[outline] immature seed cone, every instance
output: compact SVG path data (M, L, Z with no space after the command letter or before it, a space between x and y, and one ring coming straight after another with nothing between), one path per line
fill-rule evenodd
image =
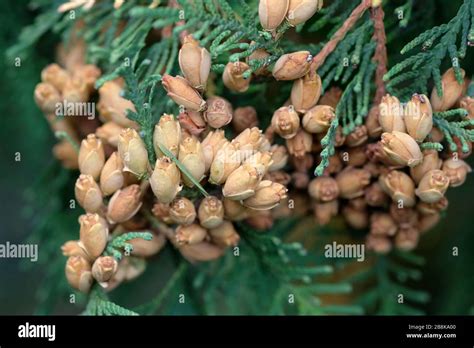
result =
M122 161L117 152L113 152L105 164L101 172L100 179L100 187L104 196L108 196L114 193L123 187L125 179L122 171L123 169L123 165Z
M366 147L365 145L361 145L361 146L347 148L347 151L340 152L340 154L342 161L346 162L346 165L351 166L358 167L362 167L367 161Z
M181 163L186 167L187 171L191 174L193 178L199 182L204 178L205 170L205 159L203 150L200 141L194 136L189 135L183 138L180 145L178 158ZM193 182L183 173L183 181L186 186L190 187L194 186Z
M339 188L339 194L341 198L348 199L352 199L364 195L364 191L365 187L369 185L371 177L370 172L364 169L359 169L351 167L347 167L336 176L336 180Z
M312 56L309 51L300 51L296 52L282 55L276 62L272 72L273 75L276 80L294 80L302 77L309 72L312 59Z
M89 258L90 258L81 242L79 240L75 241L68 241L61 246L61 248L63 255L68 257L73 256L79 256L85 259L90 261Z
M391 160L400 165L405 166L414 167L421 163L423 159L423 155L421 151L419 146L413 138L407 134L396 131L389 133L382 133L381 143L384 151Z
M137 128L137 124L126 117L128 109L134 112L136 111L133 103L130 100L123 98L123 81L120 80L106 81L99 89L99 100L97 107L101 117L105 121L111 121L122 127L131 128Z
M379 108L378 121L384 132L388 132L389 133L395 131L401 132L405 132L404 113L404 108L402 104L397 97L386 94L382 99Z
M386 174L382 174L379 178L379 183L382 188L392 199L395 203L401 206L409 208L414 206L416 202L415 193L415 185L412 179L408 175L401 171L393 170Z
M264 180L259 183L254 195L248 198L243 201L243 205L254 210L269 210L279 205L281 201L287 197L287 188L281 184L267 180Z
M472 97L467 96L463 98L462 98L460 102L460 107L468 111L468 115L467 118L471 120L473 120L474 118L474 98Z
M226 87L232 91L241 93L247 91L250 85L251 80L251 76L247 77L243 75L246 71L250 69L250 68L246 63L242 62L229 62L225 68L222 76L223 82Z
M224 207L223 202L214 196L208 196L202 200L199 206L198 211L198 216L200 223L200 225L207 229L216 227L222 223L224 218Z
M83 207L86 212L90 213L94 213L98 212L102 209L103 205L103 195L100 188L91 175L81 174L77 180L75 186L75 195L78 202Z
M240 236L237 233L232 223L233 222L225 221L223 223L216 227L209 230L209 234L213 242L217 245L221 247L225 247L236 246L240 240Z
M87 260L80 256L72 256L68 258L65 269L66 277L69 284L74 288L82 292L87 293L90 289L92 285L93 279L91 271L91 265Z
M73 76L67 80L65 85L62 91L63 98L67 101L73 103L79 103L88 102L90 95L88 87L85 81L81 78Z
M177 227L175 235L176 242L181 245L190 244L197 244L203 242L207 235L206 229L197 224L192 224L188 225L181 225Z
M335 117L335 113L334 109L330 106L324 105L317 105L306 112L302 120L303 127L307 132L312 133L325 133L329 128L331 123Z
M216 148L217 152L215 155L210 168L210 176L209 181L214 184L222 184L226 181L230 174L240 166L241 162L241 155L240 151L237 151L235 144L227 142L220 149Z
M443 75L441 80L442 90L442 96L439 95L436 86L433 89L431 96L431 104L435 112L445 111L453 107L462 95L464 86L457 81L454 69L450 67ZM461 70L462 78L464 78L465 74L465 70L459 69Z
M376 105L371 108L365 122L365 125L367 129L367 132L370 138L377 139L380 137L383 132L382 126L380 125L379 120L380 110L378 105Z
M331 201L335 199L339 196L339 188L337 182L334 178L330 177L317 177L311 181L309 185L308 190L310 196L318 201L323 202L327 202Z
M254 166L248 163L244 163L231 173L225 182L223 189L223 193L224 197L234 200L243 200L250 197L254 195L258 184L264 175L265 173Z
M439 224L440 220L441 220L441 216L438 212L434 214L426 215L422 215L420 218L418 223L417 228L421 234L427 232L432 229Z
M285 146L281 145L276 145L276 144L271 147L270 151L272 154L272 162L273 162L268 169L270 172L273 171L281 170L282 169L287 165L288 161L288 152Z
M450 183L450 187L457 187L463 184L465 182L468 172L469 174L472 170L471 168L465 161L458 159L459 160L449 159L443 162L442 170L448 178ZM438 169L440 168L435 168Z
M445 211L448 207L449 203L446 197L441 198L438 202L433 203L419 202L416 207L418 212L423 215L429 215L436 214L442 211Z
M256 153L247 159L246 159L244 163L247 163L251 165L264 175L267 173L269 168L273 162L272 158L272 154L269 152L256 152Z
M311 134L306 132L301 128L294 137L286 140L286 143L289 153L297 158L301 158L305 156L306 153L310 153L312 149L313 142L313 138Z
M258 122L257 113L254 107L250 106L245 107L239 107L235 109L233 118L232 119L232 125L234 129L237 133L241 133L246 129L258 126Z
M203 111L206 107L206 103L203 99L201 95L194 89L186 79L180 76L174 77L166 74L162 78L162 84L166 91L168 95L176 104L181 105L188 109L195 111Z
M268 180L282 184L283 186L287 186L291 181L292 178L290 174L282 170L276 170L278 171L273 171L266 174L263 179Z
M193 223L196 217L196 211L193 203L188 199L184 197L175 198L171 203L169 214L174 223L182 225L189 225Z
M200 112L190 110L186 110L178 115L178 120L182 129L193 135L197 136L201 134L206 128L206 123Z
M135 184L126 187L120 190L116 191L110 200L108 206L107 216L108 220L112 223L121 223L126 221L133 217L139 210L142 206L140 185Z
M91 175L96 181L99 177L105 162L105 155L103 146L101 140L96 137L95 134L89 134L81 143L78 160L79 166L79 171L83 174Z
M225 218L232 221L240 221L245 219L249 217L250 213L249 209L242 205L240 202L226 198L225 199L224 197L223 202L225 213Z
M204 113L204 118L208 125L213 128L221 128L230 123L232 119L233 115L233 110L232 106L226 99L219 97L214 96L207 100L207 109Z
M405 225L401 227L395 237L395 246L399 249L405 251L409 251L414 249L418 245L419 237L419 230L412 226Z
M369 216L366 210L360 210L353 207L347 204L342 210L342 214L346 221L349 226L355 229L359 230L366 229L369 224Z
M228 142L225 136L224 130L216 130L214 131L210 131L201 143L205 160L205 172L208 172L213 162L217 152L225 146Z
M192 35L187 35L184 39L183 44L179 52L179 62L180 68L184 76L189 82L192 87L201 90L205 89L210 71L211 65L211 57L206 48L199 46L199 42L192 37Z
M268 76L270 73L267 69L269 62L268 58L270 57L270 53L269 53L264 49L256 49L246 58L246 62L250 65L252 61L256 60L264 63L261 67L254 71L254 74L258 76L261 75ZM251 46L257 44L253 41L251 41Z
M398 228L394 220L389 213L384 213L380 212L376 212L371 215L370 220L370 233L374 235L383 236L392 236L396 234Z
M110 121L105 123L101 126L96 129L95 134L99 139L106 144L109 144L115 147L119 146L118 145L118 140L119 136L123 129L123 127L112 121Z
M419 143L421 143L431 131L433 126L433 114L430 102L427 96L420 94L414 94L410 102L408 102L405 108L406 112L404 116L404 120L406 128L407 133Z
M323 0L290 0L287 16L288 21L291 25L295 26L301 24L305 22L309 19L317 12L322 8L323 4Z
M150 185L155 196L160 203L170 203L183 188L180 184L181 174L175 163L167 157L162 157L157 159L154 170L150 178Z
M148 165L148 154L143 141L136 130L129 128L123 130L119 136L118 145L118 153L124 165L124 170L132 173L139 177L147 173Z
M85 82L87 89L89 93L93 93L95 90L95 84L97 80L101 75L101 70L95 65L91 64L87 64L76 68L74 72L73 73L74 76L79 78L83 80Z
M434 150L423 150L423 162L418 165L414 167L410 168L410 174L417 185L426 173L432 170L436 169L440 169L443 162L439 157L438 151Z
M368 205L372 207L384 207L388 205L390 198L384 191L381 186L378 182L374 182L369 186L365 189L365 201L366 199Z
M181 127L179 121L175 119L173 115L163 114L154 129L153 140L154 149L157 157L165 156L165 154L161 151L160 146L161 145L170 151L174 156L178 157L179 146L181 139Z
M87 253L91 259L95 259L101 255L105 248L107 243L108 235L108 228L107 224L104 219L97 214L88 214L79 216L80 232L80 241Z
M70 78L70 76L68 72L57 64L53 63L54 64L50 64L43 69L41 73L41 79L44 83L48 83L55 87L58 91L62 91L66 85L66 84Z
M354 128L354 130L346 136L345 143L348 147L356 147L362 145L366 143L368 139L368 135L366 126L365 125L361 125Z
M447 175L441 170L432 170L424 175L417 188L415 192L421 201L428 203L435 203L444 197L446 191L449 186L450 181Z
M255 153L257 151L263 148L267 142L265 136L263 135L261 130L254 126L253 128L245 130L232 140L232 144L234 144L237 150L239 150L241 157L241 161L245 160Z
M389 238L382 236L376 236L372 234L368 234L366 238L366 245L368 250L372 250L377 253L381 254L385 254L389 253L392 248L392 244Z
M320 76L315 72L310 72L303 77L298 79L293 82L293 86L291 92L291 102L295 109L299 112L304 113L314 106L318 101L321 95L322 88L322 84Z
M101 283L108 282L114 275L117 271L118 267L118 263L114 257L110 256L103 256L96 259L92 267L92 275L97 282Z
M155 255L160 252L165 245L167 240L165 235L162 233L157 233L159 234L154 233L151 240L147 240L140 238L136 238L129 241L133 248L131 255L140 257L144 257L146 258Z
M39 108L45 113L55 113L57 105L58 104L62 103L62 98L60 92L52 85L48 83L40 83L35 86L34 97L35 101Z
M397 203L393 202L395 203L392 203L389 209L391 215L394 220L400 225L410 225L412 226L417 224L419 214L416 210L412 208L402 207Z
M291 107L281 107L274 112L271 122L274 131L278 134L285 139L290 139L294 137L297 133L299 129L300 125L300 120L298 115L295 110Z
M259 18L263 29L272 31L276 29L284 20L288 10L290 0L260 0L258 10Z
M225 249L208 242L201 242L201 243L190 245L182 245L179 249L184 258L191 262L204 261L209 261L214 260L220 257L224 254Z
M339 200L333 200L328 202L323 203L317 202L314 205L314 215L317 223L322 226L326 225L330 222L333 217L337 216L339 208Z

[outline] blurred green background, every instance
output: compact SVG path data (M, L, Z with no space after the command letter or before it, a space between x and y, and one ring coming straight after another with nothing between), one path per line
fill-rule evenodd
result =
M45 283L41 281L47 275L53 280L52 273L61 272L65 261L62 257L50 258L54 253L60 254L60 249L46 250L49 245L60 245L77 234L76 218L80 211L67 211L68 200L73 197L72 185L66 191L64 183L73 182L76 174L62 170L52 157L51 148L55 140L42 114L37 108L32 98L35 85L39 82L41 69L53 60L55 37L50 35L42 39L28 58L23 60L20 67L15 67L14 62L5 58L5 50L14 43L22 27L32 22L37 14L25 1L2 1L0 7L0 69L3 73L0 85L0 181L1 205L0 242L25 243L31 232L40 229L46 230L47 240L53 239L54 243L40 242L40 262L32 263L9 259L0 259L0 314L63 313L77 313L79 309L68 304L66 299L58 301L56 289L64 289L65 283ZM448 194L450 205L446 216L438 227L424 236L418 252L427 258L423 279L417 286L429 292L432 297L425 309L428 314L471 314L474 306L474 203L474 176L470 176L463 188L451 189ZM127 285L117 296L119 301L132 291L137 301L128 299L127 303L138 304L141 296L148 297L161 287L174 268L172 256L168 251L159 255L155 261L161 264L160 277L146 273L141 286ZM460 1L437 1L437 5L443 10L437 11L435 17L429 20L435 23L444 23L457 11ZM472 58L463 65L470 77L474 71ZM459 247L459 256L452 256L452 247ZM65 213L60 216L49 214L61 209ZM21 161L15 162L15 153L20 153Z

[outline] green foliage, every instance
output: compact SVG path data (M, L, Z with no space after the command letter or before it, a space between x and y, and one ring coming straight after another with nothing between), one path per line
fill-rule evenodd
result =
M150 232L128 232L121 235L115 236L107 245L106 249L105 254L113 256L118 262L122 259L124 252L128 257L133 250L133 245L128 243L130 240L140 238L149 241L154 237Z
M450 151L454 152L458 151L458 145L455 141L454 138L458 139L460 143L462 152L467 154L469 151L469 143L474 142L474 130L470 129L474 124L474 120L464 119L469 113L464 109L454 109L444 112L435 113L433 120L435 125L441 130L444 135L445 141L448 143Z
M89 297L89 301L84 312L82 313L83 315L114 316L134 316L138 315L136 312L129 310L109 301L106 295L98 284L91 291Z

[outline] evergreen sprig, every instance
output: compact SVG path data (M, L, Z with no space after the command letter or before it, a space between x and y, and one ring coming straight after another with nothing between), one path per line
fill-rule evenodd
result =
M108 300L108 297L100 287L101 286L95 285L91 292L89 296L89 301L84 312L83 311L82 315L86 315L107 316L136 316L139 314L135 312L120 306Z
M460 143L462 152L467 154L470 150L469 143L474 142L474 130L470 128L474 127L474 120L468 119L464 119L469 113L464 109L454 109L444 112L439 112L434 114L433 119L434 124L444 135L444 140L448 143L450 151L454 152L458 151L459 144L453 139L458 139Z
M128 243L130 240L140 238L145 240L150 241L153 237L152 233L148 232L128 232L121 235L114 237L108 244L106 248L105 254L113 256L117 261L121 260L124 254L129 255L133 250L132 244Z

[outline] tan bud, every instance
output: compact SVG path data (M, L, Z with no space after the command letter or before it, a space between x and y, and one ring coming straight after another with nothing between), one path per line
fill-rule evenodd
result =
M233 222L225 221L218 226L209 230L209 234L213 242L217 245L221 247L226 247L235 246L239 243L240 238L232 223Z
M67 101L73 103L81 103L89 101L90 93L88 87L85 81L81 78L76 77L72 77L67 79L66 83L62 91L63 98Z
M321 202L326 202L331 201L335 199L339 196L339 188L337 182L334 178L330 177L317 177L311 181L308 188L309 194L311 197Z
M62 103L62 98L60 92L52 85L48 83L40 83L36 85L34 93L34 98L36 103L41 110L46 113L55 113L57 104Z
M133 121L127 118L127 114L128 110L135 112L136 110L132 102L122 96L123 94L123 86L124 82L121 80L106 81L99 89L99 100L97 107L101 117L105 121L111 121L122 127L131 128L138 128L138 125Z
M263 28L263 29L272 31L276 29L283 21L288 11L289 5L290 0L260 0L259 3L258 11L260 22Z
M420 94L414 94L411 100L407 104L405 108L406 111L404 116L404 120L406 128L407 133L418 142L421 143L430 133L432 129L433 125L433 114L430 102L427 96Z
M196 210L194 204L188 199L184 197L180 197L173 200L170 205L170 212L169 210L170 217L176 224L185 225L189 225L193 223L196 218Z
M374 139L378 139L383 132L382 126L380 125L379 121L379 117L380 111L379 106L373 106L370 110L366 119L365 124L369 137Z
M384 165L384 168L392 168L396 167L399 168L403 166L393 160L385 151L381 141L379 141L374 143L370 143L366 145L366 155L369 161L376 164L380 163ZM383 169L379 164L377 174Z
M410 168L410 174L417 185L426 173L432 170L436 169L440 169L443 162L439 157L437 150L423 150L423 161L418 165L414 167Z
M131 251L131 255L147 258L157 254L165 246L166 242L166 236L162 233L158 234L154 233L151 240L146 240L142 238L136 238L129 241L132 246L133 250Z
M395 237L395 246L399 249L405 251L409 251L415 249L418 244L419 238L419 230L412 226L405 225L401 227Z
M291 92L291 102L296 110L299 112L304 113L313 107L318 101L321 95L322 88L322 84L320 76L315 72L310 72L304 76L294 81Z
M474 98L469 96L465 96L467 97L462 98L460 102L460 107L468 111L468 115L467 117L468 119L473 120L474 118Z
M307 190L309 185L310 179L308 174L303 172L294 172L291 174L292 184L296 189L304 190Z
M365 201L366 199L368 205L372 207L384 207L388 205L389 201L389 196L384 192L382 188L378 182L374 182L369 186L365 189Z
M372 250L377 253L381 254L385 254L389 253L392 248L392 244L389 238L382 236L377 236L370 234L368 234L366 238L366 245L368 250Z
M204 113L204 118L210 127L215 128L221 128L230 123L232 119L233 115L233 109L231 104L225 99L220 97L215 96L207 99L207 109Z
M363 169L359 169L351 167L347 167L336 176L336 180L338 185L341 198L352 199L364 195L364 191L365 187L369 185L371 177L370 172Z
M300 51L296 52L282 55L276 62L272 72L273 75L276 80L294 80L302 77L309 72L312 59L313 58L309 51Z
M313 15L321 9L323 5L323 0L290 0L287 16L288 21L291 25L295 26L303 23L310 19Z
M188 109L196 111L203 111L206 107L206 103L203 99L201 95L191 86L187 80L180 76L175 77L165 74L162 79L162 84L169 96L176 104L181 105Z
M172 219L171 219L169 214L170 208L169 204L159 203L160 202L156 203L155 203L152 209L152 212L154 216L155 216L161 221L167 224L172 224Z
M179 122L175 119L173 115L163 114L154 129L153 140L154 149L157 157L165 156L162 152L159 145L163 146L171 152L174 156L178 157L179 146L181 139L181 127Z
M63 255L68 257L73 256L79 256L87 260L89 260L89 256L81 242L79 240L75 241L68 241L61 246L61 248Z
M245 72L251 68L244 62L229 62L226 66L222 76L223 82L226 87L232 91L241 93L247 91L250 85L251 80L251 76L247 77L243 76Z
M257 113L254 107L250 106L245 107L240 107L236 108L234 112L234 116L232 119L232 125L234 129L238 134L244 131L248 128L252 128L258 126L258 122Z
M139 185L134 184L126 187L120 190L116 191L110 200L108 206L107 216L108 220L112 223L119 223L124 222L130 219L138 212L142 205L141 196L141 191Z
M272 228L274 221L271 211L266 210L268 211L252 211L250 217L245 220L245 223L252 227L253 228L260 231L266 231Z
M154 170L150 178L150 185L155 196L160 203L170 203L183 188L180 184L181 174L175 163L167 157L162 157L157 159Z
M225 214L225 218L232 221L240 221L245 219L249 217L249 209L243 206L240 202L226 198L224 198L223 201L224 208Z
M317 223L322 226L326 225L330 222L333 217L337 216L339 208L339 204L338 200L332 200L332 201L321 203L323 202L316 202L314 205L314 215Z
M282 169L287 165L288 161L288 152L285 146L281 145L273 145L270 150L272 154L272 161L273 163L269 166L268 170L271 171L276 171Z
M379 178L379 183L384 192L388 194L392 199L394 203L401 205L404 207L410 208L414 206L416 202L415 193L415 185L412 179L408 175L403 172L397 170L393 170L386 174L382 174Z
M252 155L256 151L263 147L265 145L266 139L261 130L254 126L253 128L245 130L232 140L232 144L234 144L237 150L239 150L242 160L243 161Z
M416 190L416 194L423 202L430 203L434 203L438 201L443 198L445 193L449 186L450 181L447 175L441 170L431 170L423 176Z
M354 147L359 146L367 142L368 138L368 136L367 129L365 125L360 125L362 126L357 126L353 131L346 136L345 143L348 147Z
M183 138L180 144L178 158L181 163L185 166L187 170L193 178L199 182L204 178L205 170L205 159L203 149L200 141L194 136L189 135ZM194 185L190 179L184 174L183 174L182 178L185 185L189 187L193 187Z
M386 94L382 99L379 108L378 121L384 132L388 132L389 133L395 131L401 132L405 132L404 113L404 107L397 97Z
M339 156L332 156L330 157L329 158L329 163L327 167L324 172L325 175L330 175L339 173L343 168L343 164Z
M245 163L239 167L231 173L227 179L223 188L223 193L224 197L234 200L243 200L250 197L254 195L259 182L265 174L261 169L254 166L248 163Z
M393 202L391 205L389 210L392 217L396 222L397 224L402 225L416 225L418 218L418 213L415 209L411 208L404 207L400 208L400 204Z
M246 159L244 163L247 163L251 165L264 175L268 172L269 167L273 164L272 155L270 152L256 152L256 153L247 159Z
M123 129L123 127L112 121L110 121L97 128L95 133L98 138L103 142L107 144L109 144L115 147L119 146L118 145L118 142L119 136Z
M101 140L94 135L96 134L89 134L81 143L78 160L80 172L83 174L91 175L96 181L99 177L105 162L105 155L103 146Z
M416 207L418 212L423 215L427 215L436 214L447 209L449 203L446 197L444 197L438 201L434 203L428 203L420 201L417 205Z
M200 243L204 241L207 235L207 230L199 225L197 224L185 225L187 226L181 225L177 227L175 235L176 242L180 245L190 244L191 245Z
M201 243L190 245L182 245L179 249L184 258L191 262L202 261L209 261L214 260L220 257L224 254L225 249L208 242L201 242Z
M205 89L210 71L211 65L211 57L206 48L199 46L199 42L194 39L190 34L184 38L183 44L179 52L179 62L180 68L184 76L189 82L192 87L201 90Z
M459 159L456 160L452 159L448 159L443 162L442 170L449 179L451 187L457 187L463 184L465 181L468 173L472 171L471 167L464 161Z
M369 224L369 216L366 210L360 210L348 205L349 206L345 206L342 210L342 214L345 219L345 220L349 226L355 229L361 230L367 228Z
M181 112L178 116L178 120L182 129L193 135L197 136L203 132L206 128L206 123L200 112L190 110L184 111L186 112Z
M313 139L311 134L301 129L300 129L294 137L286 140L286 143L289 153L297 158L304 157L306 153L310 153L312 149Z
M441 81L443 95L439 97L436 85L433 89L431 96L431 104L435 112L440 112L445 111L453 107L462 95L464 87L462 84L459 84L456 78L455 73L453 68L449 68L443 75ZM465 70L461 69L461 72L463 79L465 75Z
M53 86L59 91L62 91L65 87L70 77L69 73L65 69L61 68L58 64L54 63L45 67L41 72L41 76L42 82L51 84Z
M229 143L225 137L224 130L216 130L208 133L207 135L201 143L205 160L205 171L208 172L215 157L217 152L225 146L225 144Z
M118 268L118 262L114 257L110 256L103 256L96 259L92 267L92 274L95 280L100 283L108 282L115 274Z
M91 93L95 90L95 84L97 80L101 75L101 71L96 65L90 64L85 64L87 65L82 65L76 68L73 72L73 76L83 80L86 85L88 92Z
M347 166L362 167L367 161L366 147L365 145L361 145L361 146L354 147L350 147L345 151L341 151L339 154L341 158L341 160L345 162Z
M435 213L435 214L426 215L422 215L419 220L418 223L417 228L421 234L427 232L435 227L439 223L441 219L441 215L439 213Z
M214 184L222 184L226 181L230 174L240 166L241 162L241 155L239 150L238 152L234 143L226 142L220 149L216 148L217 151L212 162L210 169L210 176L209 181Z
M270 57L270 53L269 53L264 49L260 48L253 51L246 59L247 64L251 65L252 61L256 60L257 61L265 63L261 67L254 71L255 76L256 75L269 75L270 73L267 69L269 62L268 58ZM253 41L251 41L251 46L257 44Z
M65 269L65 272L68 283L74 288L82 292L87 293L90 289L92 285L93 279L91 271L91 265L87 260L80 256L72 256L68 258Z
M109 233L107 224L104 219L97 214L87 214L79 216L80 232L80 241L90 258L94 259L98 257L102 254L105 249L107 242Z
M98 212L102 209L103 205L103 195L101 190L91 175L81 174L77 180L75 186L75 195L78 202L83 207L86 212L90 213L94 213Z
M198 211L198 217L201 225L205 228L212 228L216 227L222 223L224 216L224 207L223 202L214 196L208 196L202 200L199 206Z
M122 188L124 184L123 167L122 159L118 156L117 152L113 152L105 164L101 172L100 179L100 187L104 196L108 196L114 193L118 190Z
M297 133L300 127L300 119L298 115L292 107L281 107L274 112L271 122L271 124L275 132L285 139L290 139L294 137Z
M330 106L335 109L341 98L343 92L341 88L333 86L328 89L321 97L319 101L319 105L326 105Z
M407 134L396 131L391 132L393 133L382 133L381 143L384 151L390 159L400 165L414 167L421 163L423 159L423 155L420 148L416 142L412 137Z
M286 186L290 183L292 178L290 174L282 170L276 170L278 171L273 171L266 174L263 179L265 180L269 180L275 182L276 182L284 186Z
M147 173L148 165L148 153L143 141L136 130L129 128L124 130L119 134L118 145L118 153L124 165L124 170L132 173L139 177Z
M285 199L287 196L287 188L279 183L272 182L268 180L264 180L260 182L255 191L255 195L244 200L243 203L245 206L250 208L254 210L268 210L273 208L280 204L281 200Z
M64 140L54 145L53 149L53 153L54 157L61 161L64 167L70 169L79 169L78 160L78 154L76 150L73 145L69 141Z
M374 212L370 218L370 233L374 235L383 236L392 236L396 234L398 227L391 215L387 213L379 212Z
M367 203L364 196L359 197L355 198L354 198L347 201L348 205L355 209L360 210L365 210L367 207Z

